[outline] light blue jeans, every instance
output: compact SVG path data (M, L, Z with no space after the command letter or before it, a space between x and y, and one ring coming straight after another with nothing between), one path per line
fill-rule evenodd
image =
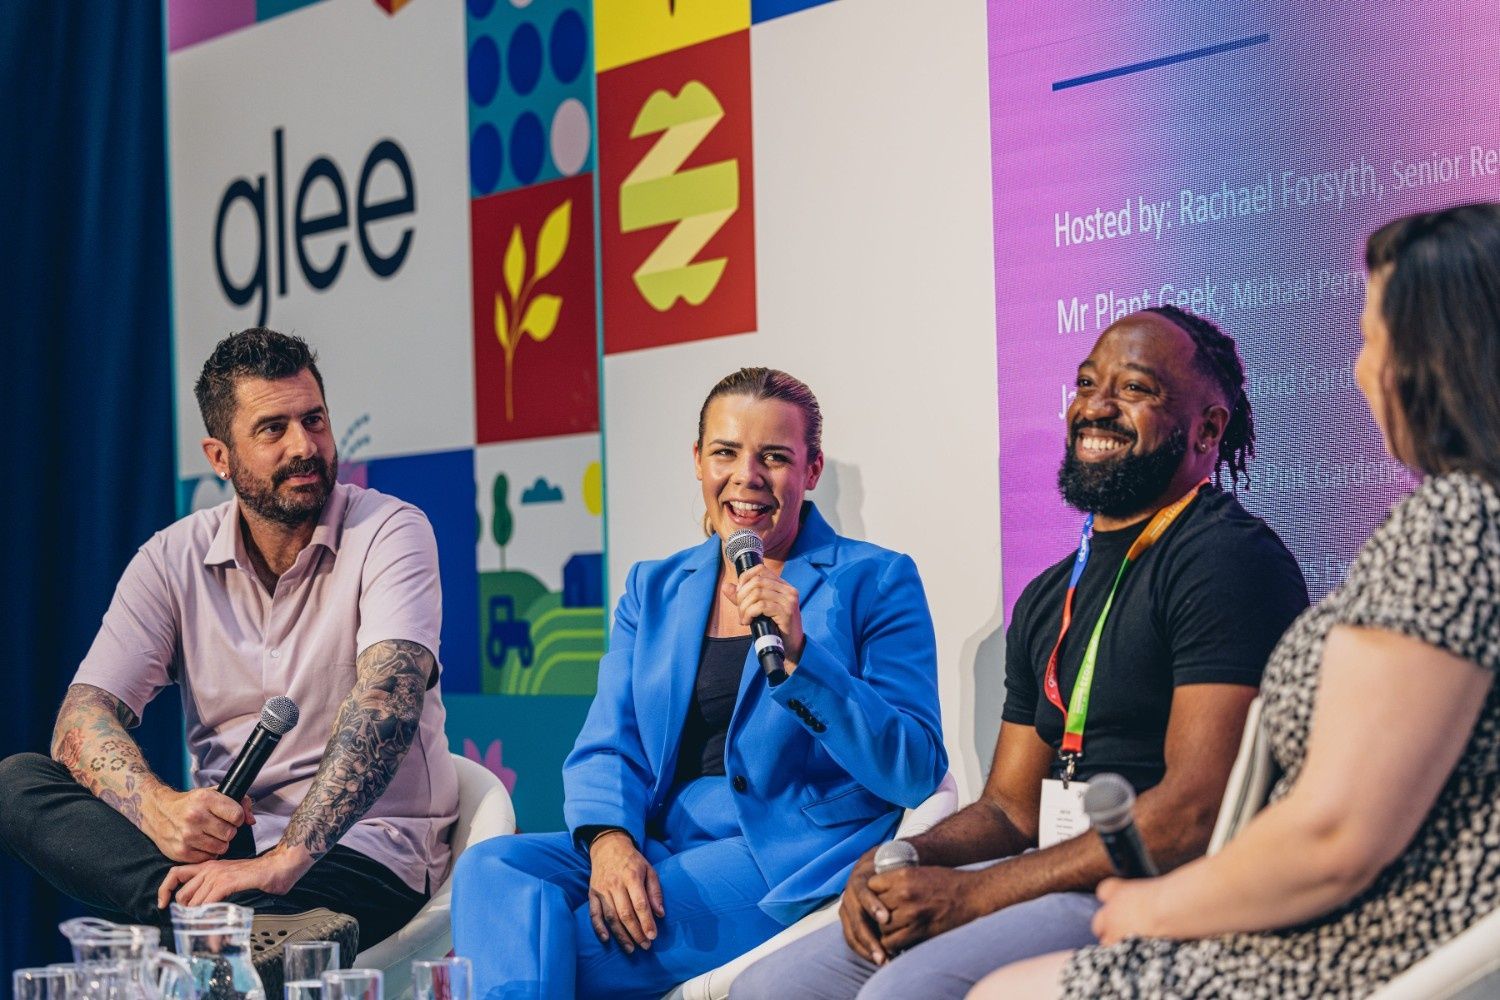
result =
M665 918L657 921L658 936L649 949L627 954L614 939L602 945L593 931L588 911L589 862L567 833L523 834L493 838L466 849L456 866L452 911L455 953L473 960L477 1000L549 1000L574 997L657 998L675 986L756 947L783 928L757 906L769 889L739 831L727 778L702 778L683 787L666 810L661 839L648 839L642 850L657 872L663 888Z
M919 944L880 967L849 949L839 923L812 933L763 958L737 977L731 988L730 1000L911 1000L961 1000L975 983L990 973L1009 964L1035 956L1097 943L1090 926L1099 904L1092 894L1059 892L992 913Z

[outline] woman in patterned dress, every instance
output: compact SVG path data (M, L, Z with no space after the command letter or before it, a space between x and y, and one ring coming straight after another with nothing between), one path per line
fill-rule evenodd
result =
M1367 246L1368 281L1356 378L1392 456L1425 478L1364 545L1341 586L1289 628L1268 663L1262 687L1270 746L1286 776L1274 787L1269 805L1217 855L1190 863L1159 879L1103 882L1094 927L1102 945L1040 958L981 980L970 1000L1052 996L1068 998L1350 998L1368 995L1500 905L1500 693L1491 682L1500 656L1500 204L1479 204L1401 218L1372 234Z

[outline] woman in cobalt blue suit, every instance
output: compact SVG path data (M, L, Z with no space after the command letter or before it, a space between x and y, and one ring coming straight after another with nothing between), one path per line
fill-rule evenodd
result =
M563 771L567 833L502 836L473 846L458 860L452 909L456 952L473 960L480 999L655 996L750 949L839 892L859 855L894 834L902 808L914 807L935 790L948 766L941 735L932 624L915 564L906 556L837 535L805 496L823 471L820 410L809 388L781 371L761 368L736 371L713 388L703 406L693 455L707 510L704 544L631 568L589 715ZM774 619L786 644L785 680L772 687L752 651L749 623L761 614ZM722 540L747 527L763 540L766 562L740 577L722 555Z

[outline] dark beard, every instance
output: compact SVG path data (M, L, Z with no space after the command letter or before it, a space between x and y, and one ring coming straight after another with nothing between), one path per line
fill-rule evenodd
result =
M320 456L290 462L274 472L269 483L253 478L234 465L231 455L230 479L241 501L250 511L270 521L289 527L296 527L318 519L336 481L338 464L336 455L330 467ZM289 477L313 473L319 477L315 485L287 494L280 494L280 487Z
M1081 422L1074 429L1057 476L1058 489L1066 503L1078 510L1117 518L1131 515L1146 509L1162 497L1177 472L1188 449L1186 432L1179 427L1154 451L1141 455L1126 455L1106 461L1084 462L1076 457L1075 444L1078 432L1089 426L1105 426L1103 421Z

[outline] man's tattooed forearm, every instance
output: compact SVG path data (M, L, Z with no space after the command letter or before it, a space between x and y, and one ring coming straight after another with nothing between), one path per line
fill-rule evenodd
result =
M75 684L70 687L60 710L54 731L52 756L68 770L75 780L138 826L142 823L143 795L159 782L151 773L138 747L124 729L137 721L133 712L115 697L102 689L84 684Z
M435 667L433 655L419 644L401 640L389 640L370 647L358 660L356 684L341 708L318 771L305 798L294 813L281 840L285 846L304 846L315 858L324 855L385 791L417 733L428 679Z

